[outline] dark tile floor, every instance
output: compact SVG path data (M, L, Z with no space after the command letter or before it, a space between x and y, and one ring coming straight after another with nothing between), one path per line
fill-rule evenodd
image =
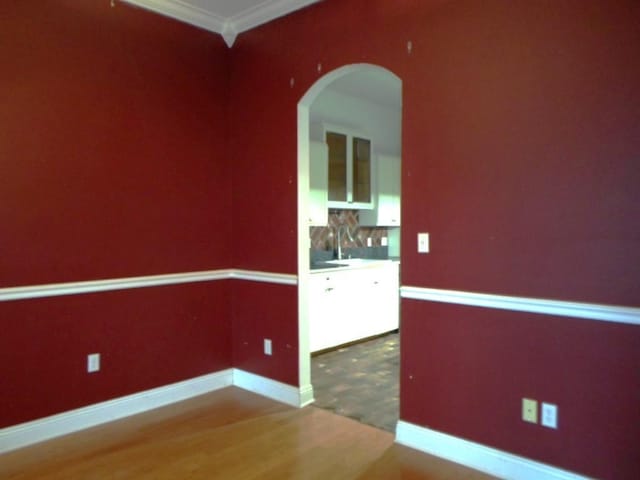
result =
M319 407L393 433L395 429L399 413L399 334L395 332L375 339L345 347L312 357L311 362L311 378L314 389L315 405Z

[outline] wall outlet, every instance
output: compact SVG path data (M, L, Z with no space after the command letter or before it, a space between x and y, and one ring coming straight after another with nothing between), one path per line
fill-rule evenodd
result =
M541 424L546 427L550 428L557 429L558 413L558 409L557 405L543 402L541 405Z
M537 401L532 399L524 398L522 400L522 420L528 422L533 423L537 423L538 412L537 409L538 408Z
M430 249L429 233L418 233L418 253L429 253Z
M88 373L92 373L100 371L100 354L98 353L92 353L94 354L89 354L87 357L87 371Z
M272 341L269 339L264 339L264 354L267 355L272 355Z

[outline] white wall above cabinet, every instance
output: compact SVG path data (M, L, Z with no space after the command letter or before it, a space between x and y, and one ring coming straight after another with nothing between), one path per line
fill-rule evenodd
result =
M376 195L374 201L374 208L371 210L361 210L359 213L359 223L364 226L400 226L401 222L401 160L399 157L387 155L378 155L375 162L374 179L375 189Z
M309 178L309 185L310 189L308 209L309 221L309 226L318 226L323 227L327 225L328 221L327 187L328 171L328 147L324 142L310 141Z

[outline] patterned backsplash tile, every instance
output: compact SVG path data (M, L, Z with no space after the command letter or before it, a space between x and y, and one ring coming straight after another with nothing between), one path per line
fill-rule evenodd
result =
M362 248L367 247L367 239L371 237L373 247L377 247L381 246L381 239L388 236L388 229L385 227L364 227L359 225L358 214L358 210L330 210L328 217L328 225L325 227L310 227L310 237L312 250L334 250L337 248L335 235L336 235L336 229L341 225L346 224L353 239L352 242L347 235L342 235L342 248Z

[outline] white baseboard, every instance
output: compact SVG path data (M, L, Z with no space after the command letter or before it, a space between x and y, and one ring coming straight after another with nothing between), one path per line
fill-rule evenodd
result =
M248 372L238 369L234 369L233 378L233 384L238 387L295 407L302 407L313 402L313 391L311 385L299 388Z
M313 387L311 384L309 384L300 387L300 402L299 407L301 408L313 403L315 401Z
M396 442L432 455L446 459L506 480L586 480L589 478L521 457L476 443L472 442L399 420L396 431Z
M233 385L295 407L303 407L313 402L313 389L311 385L298 388L238 369L229 369L165 386L88 406L6 428L0 430L0 454L33 444L154 409Z
M223 371L160 387L47 417L6 428L0 430L0 454L29 445L112 421L180 401L232 385L233 375L232 368Z

